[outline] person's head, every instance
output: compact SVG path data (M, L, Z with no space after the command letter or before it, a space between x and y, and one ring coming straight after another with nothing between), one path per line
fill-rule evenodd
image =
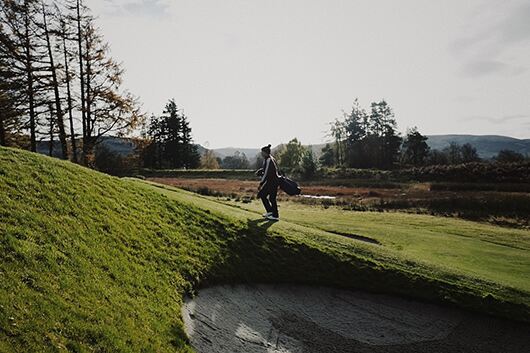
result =
M261 154L263 158L266 158L270 156L271 152L271 144L268 144L268 145L261 148Z

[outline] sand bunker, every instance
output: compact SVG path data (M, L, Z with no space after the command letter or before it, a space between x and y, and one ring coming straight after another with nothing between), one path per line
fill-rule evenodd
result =
M204 289L192 300L186 300L182 313L186 330L193 346L199 353L318 352L489 352L524 352L530 345L530 330L527 325L478 316L441 307L387 296L326 288L280 285L258 285L254 286L221 286Z

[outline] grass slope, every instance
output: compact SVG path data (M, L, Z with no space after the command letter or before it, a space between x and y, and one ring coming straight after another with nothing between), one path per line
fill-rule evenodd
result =
M392 212L354 212L334 207L310 206L292 202L283 204L282 219L302 225L345 236L361 235L377 241L385 248L406 259L420 262L479 278L530 293L530 231L503 227L451 218ZM232 206L236 205L257 213L263 208L260 202L255 201L249 204L227 202Z
M527 291L401 256L393 249L346 238L297 222L263 223L254 212L228 206L210 199L170 188L162 188L135 180L120 180L65 162L26 152L0 148L0 352L54 352L66 349L73 352L191 352L182 329L180 310L183 296L199 286L219 282L293 282L367 288L437 301L451 302L465 307L528 320L530 303Z
M369 267L377 271L366 278L356 278L356 286L430 299L448 300L469 307L491 312L492 303L516 303L522 306L522 311L513 314L524 320L529 320L530 286L527 279L530 274L530 231L511 229L455 219L411 214L345 211L286 202L282 210L282 223L260 223L268 227L267 234L312 246L327 254L341 253L358 266ZM257 201L246 204L203 196L163 185L136 181L139 185L148 184L153 189L181 203L192 205L242 221L259 217L263 206ZM394 283L386 283L380 287L372 282L384 274L393 273L405 277ZM438 286L435 294L431 292L432 285ZM380 244L375 245L364 240L374 240ZM352 285L352 281L346 281L345 285Z

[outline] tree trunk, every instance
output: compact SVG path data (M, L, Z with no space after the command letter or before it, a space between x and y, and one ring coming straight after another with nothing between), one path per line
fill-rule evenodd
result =
M69 119L70 129L71 144L72 154L72 159L74 163L78 163L77 150L75 135L73 119L72 109L72 101L70 83L70 76L68 58L68 54L66 44L66 33L65 24L61 17L61 25L63 45L64 57L64 61L66 78L67 96L67 106Z
M32 152L36 152L36 118L34 102L33 72L33 67L31 57L30 26L30 21L28 11L27 0L25 3L26 7L25 20L25 61L27 81L27 91L29 107L30 129L30 147Z
M85 104L86 110L86 134L84 144L84 153L88 156L92 154L95 145L95 141L98 136L93 136L92 112L91 111L92 102L91 91L91 74L92 76L91 67L91 56L90 50L91 46L90 37L91 33L90 32L91 29L87 26L85 34L85 52L86 74L85 82L86 88L85 92L86 96L86 100Z
M87 132L87 136L89 139L92 135L93 129L92 124L91 107L92 103L91 92L91 68L90 47L91 45L89 35L89 28L87 31L85 41L86 49L85 47L86 77L86 82L85 80L86 88L86 114Z
M52 82L54 93L55 103L55 107L57 119L56 119L59 132L59 138L61 145L62 159L68 159L68 155L66 135L64 124L62 107L61 106L57 76L56 71L50 39L47 23L45 6L43 1L42 5L43 17L43 22L48 52L50 64L50 69L52 77Z
M7 146L6 141L6 137L4 123L4 117L2 116L0 116L0 146Z
M51 157L53 156L54 132L54 123L53 108L51 103L49 103L49 110L50 118L49 127L50 125L49 134L49 156Z
M86 113L85 90L84 72L83 63L82 37L81 24L81 5L80 0L77 0L77 4L76 8L77 12L77 16L76 20L78 33L77 34L78 54L79 58L80 85L81 93L81 106L82 118L83 140L83 163L86 165L88 161L85 153L86 149L85 145L88 141L87 140L87 124Z

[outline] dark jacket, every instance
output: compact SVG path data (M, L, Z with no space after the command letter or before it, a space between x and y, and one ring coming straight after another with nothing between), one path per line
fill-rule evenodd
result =
M260 188L266 185L269 186L278 186L280 177L278 171L277 165L275 159L271 156L264 160L262 169L263 173L262 177L260 181Z

